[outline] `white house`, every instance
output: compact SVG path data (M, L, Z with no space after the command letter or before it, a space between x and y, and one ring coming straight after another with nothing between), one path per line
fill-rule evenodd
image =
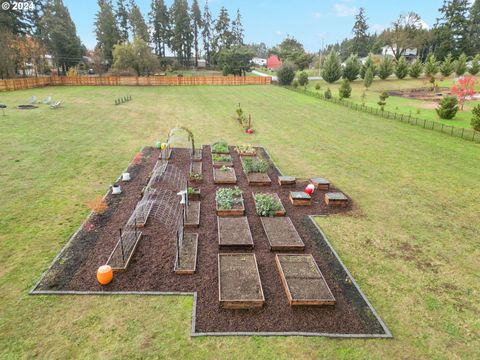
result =
M253 58L252 59L252 63L258 66L266 66L267 64L267 59L260 58L256 57L255 57Z
M407 48L403 54L403 56L409 59L411 59L416 58L417 54L417 50L416 48L414 49ZM384 46L383 48L382 46L381 54L384 56L390 56L395 57L392 47L388 46ZM396 50L396 46L394 45L395 50Z

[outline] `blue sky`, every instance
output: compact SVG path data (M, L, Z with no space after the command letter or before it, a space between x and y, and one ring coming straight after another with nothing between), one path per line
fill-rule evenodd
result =
M265 42L269 47L277 44L288 35L293 36L302 42L308 51L318 51L322 46L322 41L325 45L350 36L355 13L360 6L365 8L371 30L380 31L391 23L399 14L411 11L417 12L430 27L434 24L443 0L311 0L297 0L293 1L281 0L245 0L241 1L225 0L210 0L209 5L215 17L220 7L225 5L232 17L235 13L237 8L240 8L244 25L246 42ZM96 43L94 28L94 17L98 9L96 0L64 0L77 27L77 31L83 43L89 48L93 48ZM150 0L135 0L146 17L150 9ZM198 0L203 11L204 0ZM173 0L164 0L169 7Z

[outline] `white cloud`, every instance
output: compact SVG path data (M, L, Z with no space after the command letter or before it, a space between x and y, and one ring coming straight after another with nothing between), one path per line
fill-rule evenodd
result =
M278 30L274 32L276 33L275 34L279 36L283 35L283 32L279 30Z
M353 6L351 7L342 3L337 3L333 5L334 9L335 15L339 17L346 17L353 16L357 11L356 7Z
M430 27L424 20L420 20L420 24L422 28L427 30L431 28Z
M314 18L321 18L323 16L321 12L315 12L312 14Z
M388 26L381 24L374 24L369 28L375 33L380 33L388 27Z

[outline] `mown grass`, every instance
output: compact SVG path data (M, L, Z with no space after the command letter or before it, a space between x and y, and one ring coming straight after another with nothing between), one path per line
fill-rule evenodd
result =
M480 356L479 291L478 273L480 196L478 190L480 145L361 113L272 86L248 86L244 87L55 87L0 94L0 102L9 104L8 116L0 118L0 265L0 357L10 359L38 357L45 358L338 358L342 359L429 358L475 358ZM324 218L318 220L365 293L395 335L394 340L342 340L294 337L282 338L244 337L212 338L189 338L192 299L188 297L94 296L29 296L28 291L88 213L85 203L98 194L103 194L140 147L165 138L169 128L185 124L193 130L198 144L224 139L232 144L250 142L266 146L277 164L285 173L300 176L326 176L353 198L358 209L350 215ZM64 100L64 108L53 110L43 107L29 111L13 110L12 106L27 102L32 94L42 99L48 95ZM245 135L234 118L234 111L239 101L247 113L251 113L256 135ZM134 100L119 106L113 106L114 98L131 94Z
M435 110L437 106L436 102L414 99L410 99L397 96L390 96L386 101L385 111L395 112L441 123L458 127L471 128L472 109L476 105L480 104L480 101L467 101L463 109L456 114L455 118L450 120L440 119ZM377 108L380 94L384 91L408 89L425 88L432 87L427 79L411 79L409 78L401 80L392 77L385 80L381 80L376 78L369 90L365 92L365 105ZM319 91L323 92L330 88L333 96L338 97L338 92L341 82L339 81L333 84L328 84L322 80L317 80L309 82L308 87L311 90L315 90L316 84L320 84L321 88ZM363 84L363 80L359 79L351 83L352 89L352 94L350 100L360 104L362 103L362 94L365 89ZM455 80L452 77L438 81L439 86L450 88ZM480 93L480 84L478 81L475 89Z

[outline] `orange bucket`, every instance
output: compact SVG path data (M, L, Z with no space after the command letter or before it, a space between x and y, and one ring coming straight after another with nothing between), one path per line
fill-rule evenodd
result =
M100 284L105 285L109 284L112 281L113 277L113 272L112 268L108 265L103 265L98 268L97 273L97 279Z

